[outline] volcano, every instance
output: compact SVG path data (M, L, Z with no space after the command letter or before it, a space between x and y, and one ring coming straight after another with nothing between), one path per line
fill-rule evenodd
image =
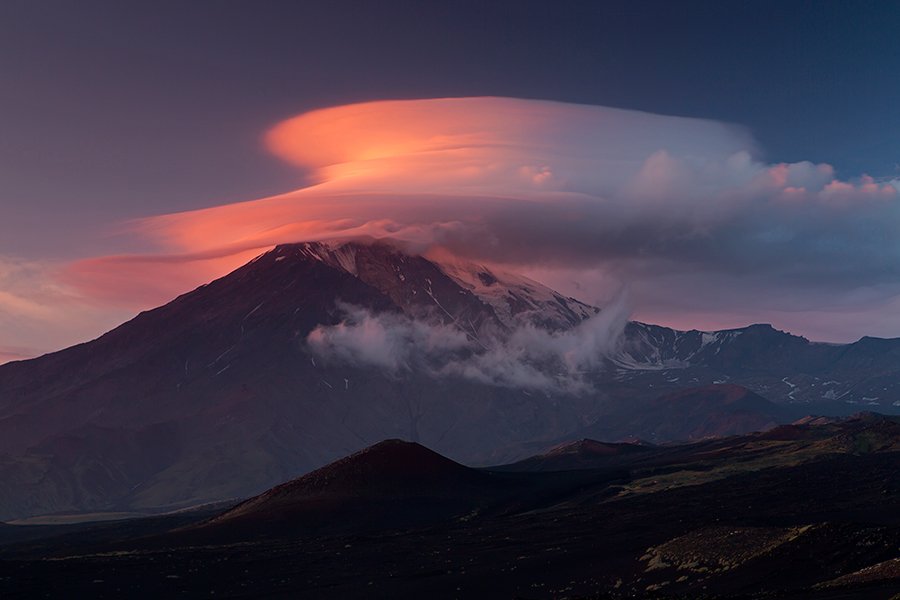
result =
M93 341L36 359L0 365L0 474L9 484L0 494L0 519L44 512L128 507L138 510L157 510L252 494L383 439L400 437L423 441L453 457L472 462L490 461L493 453L527 440L553 438L582 425L593 400L583 397L562 404L541 394L494 385L459 376L440 377L408 365L399 371L387 371L377 364L355 364L322 358L311 351L307 337L317 328L339 326L347 319L343 307L451 330L476 351L481 340L500 338L523 323L556 331L571 328L597 310L524 278L461 263L444 266L405 251L393 243L368 241L280 245L230 274L139 316Z
M0 520L64 511L158 511L256 494L384 439L401 438L421 443L464 464L483 465L517 460L572 439L595 436L608 442L635 437L657 442L764 428L809 414L848 414L864 408L884 412L900 410L895 390L900 380L900 341L864 339L846 346L819 344L761 325L720 332L681 331L635 322L607 328L607 312L561 294L527 278L488 266L423 256L389 240L344 240L281 245L229 274L135 318L95 340L39 358L0 365L0 475L7 484L0 492ZM741 385L755 395L737 413L725 394L686 394L677 401L655 402L665 395L722 383ZM665 428L647 414L661 409L691 418L668 419ZM574 366L568 362L574 342L591 361Z

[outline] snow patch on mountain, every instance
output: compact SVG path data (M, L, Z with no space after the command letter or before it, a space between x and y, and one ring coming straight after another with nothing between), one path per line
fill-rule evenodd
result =
M554 331L568 329L597 314L599 309L570 297L566 297L531 279L492 267L471 263L449 255L429 258L429 262L458 286L461 293L469 292L491 310L499 322L511 331L527 324ZM419 290L406 271L410 258L402 244L393 240L367 240L327 240L279 247L272 251L279 255L275 261L283 260L283 254L292 253L301 258L312 258L357 277L364 278L359 265L361 247L376 244L390 249L392 263L390 270L400 284L410 284L412 296L423 294L431 299L436 307L452 319L456 319L435 292L432 279L424 277Z
M296 246L298 254L320 261L358 277L358 271L356 261L356 255L357 245L349 242L305 242ZM279 254L290 250L290 246L280 246L273 251Z
M620 351L613 359L623 369L652 371L657 370L682 369L705 363L742 335L743 330L703 331L680 331L637 322L633 322L627 331Z
M600 310L570 297L565 297L540 283L523 276L476 264L458 260L449 259L437 261L439 268L462 287L469 290L492 308L500 319L511 328L527 323L550 329L567 329L597 314Z

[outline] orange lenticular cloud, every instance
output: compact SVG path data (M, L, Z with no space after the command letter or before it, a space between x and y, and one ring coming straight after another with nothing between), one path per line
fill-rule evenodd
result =
M167 251L200 252L236 245L264 247L275 243L371 231L374 222L419 226L459 220L474 221L501 201L547 200L549 195L610 193L625 184L665 137L673 151L709 158L745 149L751 142L741 130L714 122L654 115L616 109L501 98L462 98L452 99L374 102L313 111L280 123L265 134L266 146L279 158L314 171L318 184L278 196L195 211L149 218L138 223L137 230L160 243Z
M345 237L391 237L474 260L537 269L599 270L620 284L656 290L657 296L695 294L699 284L688 287L673 284L680 272L703 275L703 284L714 290L724 274L742 273L747 288L730 307L776 302L764 291L776 285L798 293L776 296L800 298L804 289L829 290L829 302L841 304L841 290L879 286L887 296L897 291L890 276L900 255L894 230L900 219L897 186L864 178L855 182L837 180L831 166L806 162L767 164L758 159L754 141L743 128L712 121L545 101L487 97L371 102L312 111L280 122L264 134L264 144L276 157L312 172L315 184L276 196L193 211L150 217L131 224L135 233L157 245L157 255L97 258L70 265L65 279L87 295L141 307L151 306L225 273L277 243ZM639 314L642 296L632 293Z
M528 189L533 178L518 176L522 169L548 174L556 166L562 176L555 182L562 188L583 183L583 167L601 171L604 178L615 178L637 168L647 156L657 149L662 138L674 153L707 156L737 152L753 145L748 135L740 129L712 121L655 115L634 111L542 101L486 97L371 102L312 111L287 120L273 127L265 136L266 146L277 156L295 165L316 169L322 182L333 186L364 176L369 184L381 184L393 190L436 191L422 184L450 187L510 190L510 186Z

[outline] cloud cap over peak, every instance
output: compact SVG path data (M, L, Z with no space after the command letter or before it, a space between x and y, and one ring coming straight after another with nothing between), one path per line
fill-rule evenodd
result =
M279 243L365 235L406 240L424 251L435 246L471 260L523 269L562 291L592 302L624 286L630 289L636 317L683 323L689 313L698 329L712 323L736 326L763 320L814 338L847 339L846 328L829 326L827 317L853 313L856 334L900 335L900 318L883 312L900 293L900 213L896 184L863 176L851 181L838 180L831 165L806 162L768 164L762 160L751 135L743 128L719 122L539 100L483 97L370 102L311 111L278 123L265 134L266 145L277 157L313 172L315 184L274 197L143 219L133 229L158 247L158 252L136 260L121 257L74 264L66 279L86 292L102 271L105 296L116 296L114 287L131 288L131 279L154 282L158 291L145 290L146 303L157 303L211 278L211 270L237 267L250 253ZM169 269L178 277L161 276Z

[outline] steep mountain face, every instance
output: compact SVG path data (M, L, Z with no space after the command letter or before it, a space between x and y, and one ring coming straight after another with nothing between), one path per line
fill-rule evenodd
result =
M900 381L900 342L869 339L843 346L816 344L762 325L724 332L684 332L632 322L615 344L593 346L591 325L605 313L525 278L479 265L416 256L387 241L284 244L228 275L131 320L94 341L39 358L0 366L0 482L0 519L60 511L129 509L152 510L251 495L383 439L400 437L420 442L466 464L487 464L515 460L560 442L588 435L611 441L634 437L656 441L749 431L810 414L855 412L863 405L879 411L900 410L894 386ZM707 392L654 404L666 394L723 383L739 384L777 404L777 409L755 397L738 411L725 397ZM588 367L566 365L572 339L594 353ZM505 380L491 378L498 370L512 375ZM553 355L535 353L545 345Z
M432 262L383 243L282 245L225 277L145 313L96 340L34 360L0 365L0 480L17 483L0 489L0 519L57 511L126 507L137 509L172 507L255 493L381 439L399 437L425 442L460 460L485 463L523 442L555 438L589 423L597 397L550 397L453 376L440 377L406 368L394 372L375 365L323 360L310 352L306 337L318 326L339 326L346 317L341 305L350 305L377 315L392 315L455 328L470 340L500 336L518 323L540 320L560 327L593 310L524 279L517 280L503 312L474 293L500 284L500 278L486 269L453 267L453 278ZM145 454L158 456L162 464L148 462ZM120 446L136 449L119 453Z

